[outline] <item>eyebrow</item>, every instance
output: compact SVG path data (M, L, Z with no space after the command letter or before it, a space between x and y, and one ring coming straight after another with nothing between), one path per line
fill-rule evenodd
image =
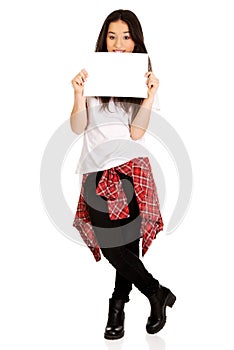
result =
M117 34L115 32L109 31L108 34L110 33L113 34ZM129 31L124 31L126 32L122 32L125 34L130 33Z

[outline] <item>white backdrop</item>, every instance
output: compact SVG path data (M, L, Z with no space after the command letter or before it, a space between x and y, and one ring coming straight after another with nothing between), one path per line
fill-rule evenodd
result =
M201 0L194 2L179 0L133 2L129 0L122 1L31 1L23 0L6 2L1 9L1 134L1 227L0 262L1 270L0 343L3 350L19 348L30 349L78 349L82 348L111 349L140 349L179 350L232 348L234 344L232 336L233 320L233 260L232 256L233 214L233 168L231 164L233 144L233 128L231 123L234 116L233 97L233 19L230 0L217 1ZM56 129L69 118L73 101L73 93L70 81L82 67L82 54L93 49L104 18L112 11L119 8L130 9L136 13L142 24L146 45L152 60L154 71L160 82L159 91L161 114L177 131L184 142L192 162L194 182L192 202L183 222L173 234L167 236L161 232L144 259L146 267L164 284L170 287L178 297L173 309L168 310L167 324L158 335L148 336L145 331L145 324L149 311L148 301L137 290L133 289L130 302L126 307L126 336L117 342L104 341L103 335L107 314L108 302L114 281L114 271L104 258L97 264L88 249L69 240L57 230L45 212L40 193L40 169L42 156L48 141ZM168 221L174 198L174 184L178 184L173 163L169 163L164 175L168 183L167 201L163 218ZM68 203L74 211L78 193L74 174L68 175L74 164L63 175L62 181Z

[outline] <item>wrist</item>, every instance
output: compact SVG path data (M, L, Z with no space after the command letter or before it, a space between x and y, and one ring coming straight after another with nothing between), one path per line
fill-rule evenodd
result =
M74 90L74 97L77 98L84 98L83 93L83 91L78 91Z
M143 102L144 105L150 107L152 107L154 102L154 96L150 96L146 98L145 98Z
M86 97L84 96L82 92L74 92L74 101L78 103L84 102L86 101Z

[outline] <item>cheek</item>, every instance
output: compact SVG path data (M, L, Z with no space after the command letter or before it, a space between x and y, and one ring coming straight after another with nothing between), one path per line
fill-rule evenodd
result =
M129 51L133 51L135 46L135 43L132 41L128 43L128 47Z
M107 39L106 41L107 51L109 47L110 48L113 46L112 41L111 41Z

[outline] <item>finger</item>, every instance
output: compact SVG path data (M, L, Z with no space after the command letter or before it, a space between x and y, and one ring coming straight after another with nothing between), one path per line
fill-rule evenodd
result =
M79 84L79 85L83 84L86 80L86 76L81 72L74 78Z
M145 76L147 76L149 78L156 79L156 77L152 71L148 72L147 72Z
M85 75L81 72L77 75L77 78L82 82L84 82L86 79Z
M155 79L149 78L146 83L148 86L155 85L157 84L157 80Z
M150 84L158 85L156 84L160 83L156 80L151 80L150 78L149 83Z
M88 72L84 69L83 69L81 71L84 75L86 79L88 76Z
M72 84L75 88L76 85L82 86L83 85L83 81L81 79L77 78L76 78L72 80Z
M79 72L78 76L81 77L83 82L85 82L87 80L88 74L86 70L84 69L82 69L80 73Z
M147 72L145 75L145 77L149 78L152 73L153 72Z
M157 89L159 86L159 84L154 82L150 82L148 86L149 89Z
M84 85L84 82L82 78L80 78L78 82L79 85L82 86Z
M157 84L158 82L159 84L159 80L156 78L155 78L152 77L147 80L150 82L152 82Z
M150 84L158 84L159 82L159 80L158 79L154 77L150 77L149 79L148 77L147 83Z
M78 85L82 85L83 84L83 80L81 76L77 76L76 80L75 78L75 83Z

